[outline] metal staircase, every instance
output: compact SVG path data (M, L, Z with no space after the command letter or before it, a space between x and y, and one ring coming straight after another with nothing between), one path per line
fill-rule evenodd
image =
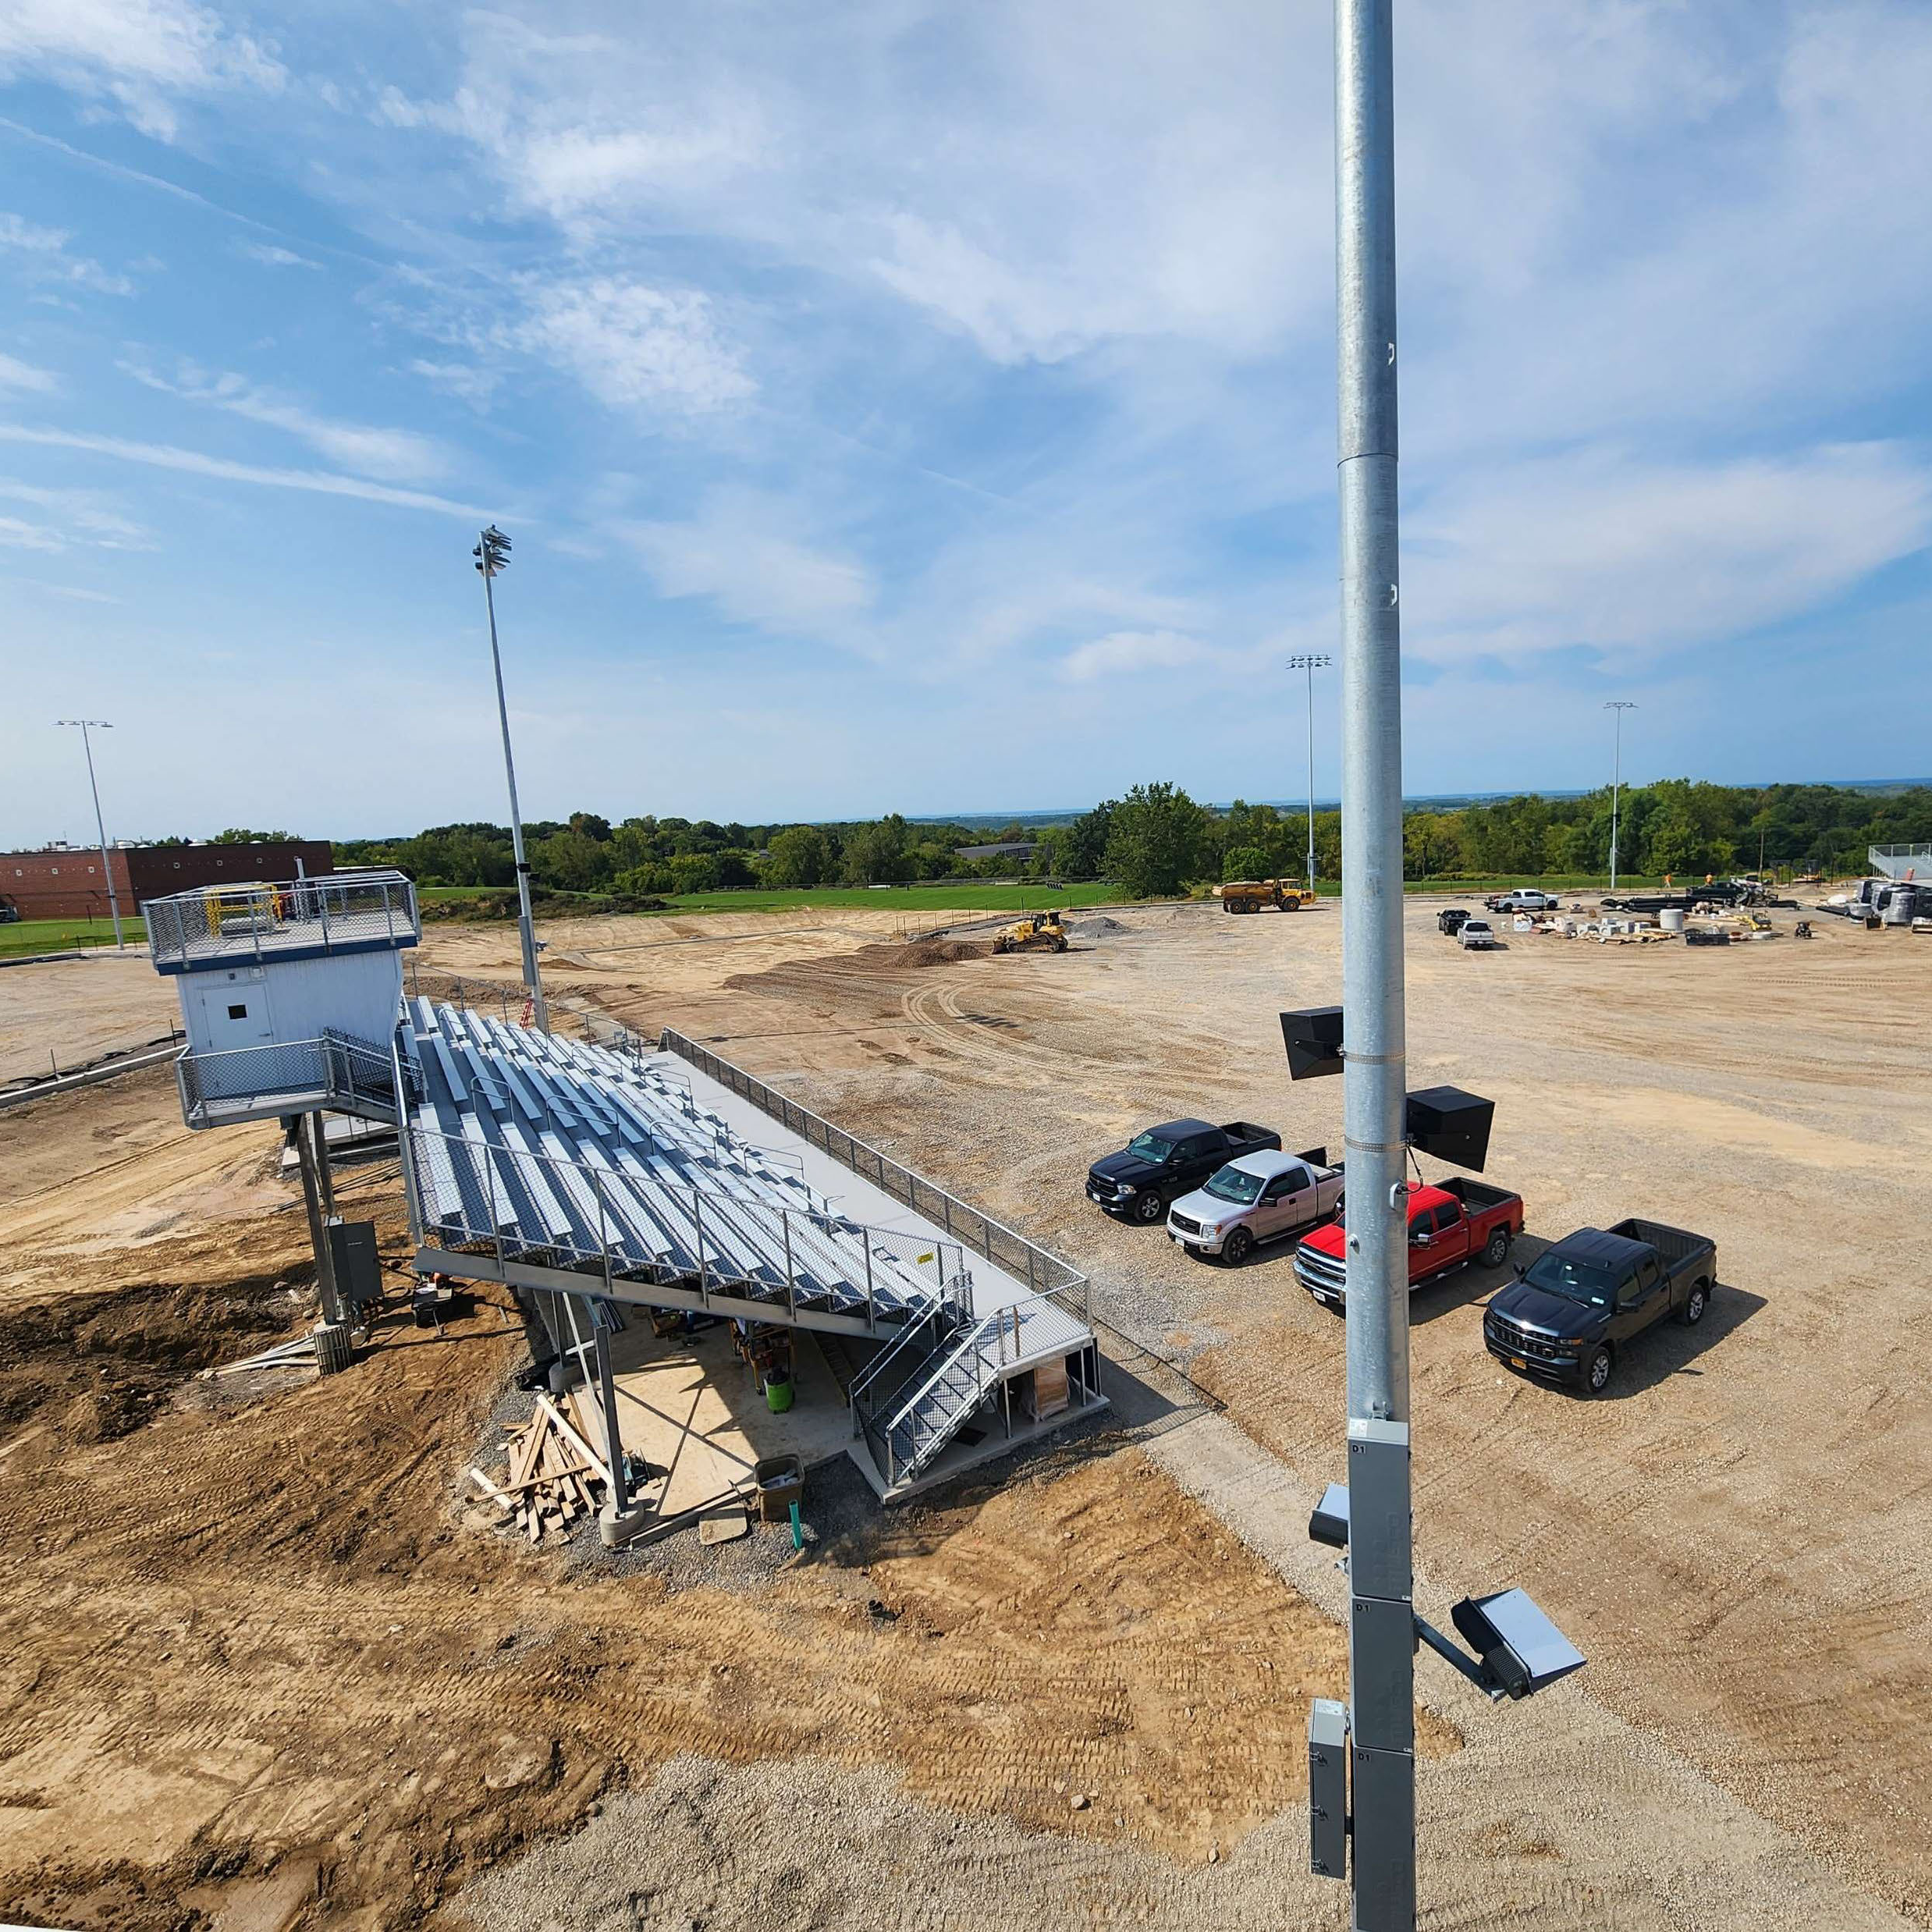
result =
M1092 1333L1051 1296L1028 1297L975 1318L970 1314L970 1293L949 1301L938 1295L915 1324L875 1360L851 1390L855 1433L864 1435L889 1497L915 1485L997 1387L1049 1360L1070 1355L1092 1344Z

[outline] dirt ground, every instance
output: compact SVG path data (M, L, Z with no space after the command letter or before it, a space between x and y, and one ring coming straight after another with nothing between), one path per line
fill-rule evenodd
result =
M297 1323L307 1244L270 1129L186 1135L165 1080L146 1074L0 1117L0 1917L88 1927L386 1925L925 1924L1010 1882L1031 1924L1337 1923L1341 1893L1301 1877L1305 1700L1342 1682L1334 1587L1287 1522L1294 1555L1265 1561L1183 1465L1188 1444L1219 1440L1236 1491L1272 1467L1298 1485L1338 1474L1341 1331L1272 1255L1235 1272L1188 1264L1160 1235L1108 1223L1078 1193L1084 1166L1137 1124L1192 1111L1278 1124L1291 1145L1339 1142L1339 1082L1287 1085L1275 1011L1339 998L1336 911L1232 921L1209 906L1084 915L1068 954L1000 958L906 943L890 915L587 922L548 930L547 978L561 999L691 1033L1066 1253L1094 1275L1096 1315L1181 1361L1228 1406L1217 1436L1133 1415L1003 1485L995 1476L823 1546L756 1591L682 1589L513 1547L467 1527L456 1484L522 1344L491 1304L442 1343L402 1330L339 1380L183 1379ZM1419 902L1410 912L1411 1085L1454 1080L1498 1102L1489 1179L1521 1188L1537 1234L1639 1211L1713 1234L1724 1287L1704 1327L1647 1337L1611 1399L1586 1404L1502 1376L1480 1348L1480 1274L1423 1291L1414 1309L1419 1565L1447 1592L1522 1582L1580 1643L1591 1667L1549 1700L1494 1714L1445 1691L1425 1714L1425 1888L1435 1924L1932 1924L1932 1432L1912 1374L1932 1321L1910 1185L1932 1142L1931 945L1820 922L1820 938L1702 953L1520 938L1492 957L1461 954ZM513 978L513 932L432 930L427 961L478 978ZM403 1249L393 1166L344 1186ZM824 1896L827 1845L865 1863L865 1910Z
M0 967L0 1085L75 1070L111 1053L124 1053L166 1042L179 1022L179 1007L172 982L156 974L144 950L131 949L125 956L98 950L77 960Z

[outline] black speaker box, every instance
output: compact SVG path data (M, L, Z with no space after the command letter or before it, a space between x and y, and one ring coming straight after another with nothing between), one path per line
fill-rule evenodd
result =
M1405 1110L1405 1134L1412 1147L1450 1164L1479 1173L1484 1168L1495 1103L1452 1086L1441 1086L1408 1093Z
M1337 1074L1342 1071L1343 1009L1338 1006L1281 1013L1280 1017L1291 1079Z

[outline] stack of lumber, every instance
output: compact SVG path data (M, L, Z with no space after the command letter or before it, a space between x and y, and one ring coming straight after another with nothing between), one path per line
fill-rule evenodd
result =
M538 1396L537 1411L529 1422L510 1427L504 1447L507 1465L495 1479L474 1465L468 1472L482 1492L506 1518L504 1526L527 1535L531 1544L540 1544L548 1535L566 1536L579 1518L597 1507L591 1485L600 1485L607 1496L611 1488L609 1468L549 1397Z

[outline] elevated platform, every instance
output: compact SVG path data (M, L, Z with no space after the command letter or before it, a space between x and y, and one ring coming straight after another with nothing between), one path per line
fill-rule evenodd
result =
M1923 883L1932 883L1932 843L1877 845L1868 848L1868 859L1873 874L1895 882L1909 879Z
M147 901L143 906L155 970L172 975L414 946L420 940L420 922L412 884L399 872L375 872L186 892Z

